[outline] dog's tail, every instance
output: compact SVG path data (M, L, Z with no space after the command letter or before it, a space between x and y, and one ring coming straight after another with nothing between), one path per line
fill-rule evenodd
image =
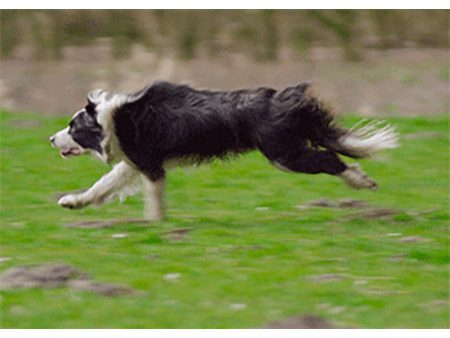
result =
M398 146L398 135L393 126L383 122L372 122L365 120L360 121L352 128L348 130L337 125L331 108L316 96L310 84L308 83L303 83L297 86L288 88L275 94L272 99L272 103L281 119L289 126L296 126L295 131L298 134L305 135L314 147L320 146L339 153L343 155L355 158L364 158L384 149L394 148Z
M372 121L362 120L349 130L345 130L341 129L340 136L335 139L326 139L321 142L324 147L350 157L357 158L363 158L368 157L375 153L384 149L390 149L398 147L398 134L393 126L382 121Z

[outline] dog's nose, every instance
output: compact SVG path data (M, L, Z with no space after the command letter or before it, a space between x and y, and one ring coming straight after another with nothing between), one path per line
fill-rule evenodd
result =
M54 144L55 136L51 136L49 139L52 144Z

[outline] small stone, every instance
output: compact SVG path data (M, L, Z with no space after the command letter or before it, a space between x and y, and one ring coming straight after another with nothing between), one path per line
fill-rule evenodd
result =
M408 243L421 242L425 242L429 241L429 239L417 236L407 236L399 239L400 242Z
M1 263L11 260L11 257L0 257L0 263Z
M331 305L328 303L320 303L322 304L318 304L317 307L319 309L323 310L327 310L331 308Z
M356 280L352 283L355 285L365 285L367 284L367 280Z
M330 282L339 281L343 279L344 279L341 275L335 274L323 274L321 275L316 275L308 277L309 280L316 282Z
M178 273L168 273L170 274L166 274L164 277L165 280L170 280L170 281L179 279L180 276L182 276Z
M336 306L338 307L334 307L329 310L328 313L333 314L337 314L341 313L345 311L346 307L342 306Z
M393 237L400 236L403 234L399 233L387 233L386 236L389 237Z
M246 308L247 306L246 304L242 303L235 303L230 305L230 308L234 310L242 310Z
M256 207L255 210L258 211L267 211L271 208L265 207Z
M115 238L124 238L128 237L128 235L124 233L117 233L119 234L114 234L110 237Z

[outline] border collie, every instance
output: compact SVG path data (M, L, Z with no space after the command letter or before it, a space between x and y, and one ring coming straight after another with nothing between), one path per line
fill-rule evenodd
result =
M51 144L58 149L63 157L92 153L106 163L116 163L111 171L83 193L66 195L58 201L59 205L69 208L82 208L91 204L98 205L118 197L122 198L143 189L144 195L144 217L149 220L160 220L163 216L163 200L166 168L174 163L197 163L257 149L277 168L290 172L314 174L324 173L337 176L353 188L377 189L377 184L363 172L358 164L346 165L337 154L355 158L364 158L380 150L397 147L397 134L392 126L378 123L363 123L348 130L336 125L331 112L313 93L309 84L304 83L281 90L262 88L231 91L218 91L196 90L187 86L163 82L157 82L134 94L110 94L102 90L91 91L87 97L87 105L75 114L67 127L50 137Z

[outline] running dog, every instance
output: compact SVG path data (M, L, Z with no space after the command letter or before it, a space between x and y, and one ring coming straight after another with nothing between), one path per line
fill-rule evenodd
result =
M64 207L78 209L92 204L98 205L118 197L122 198L142 189L144 194L144 217L149 220L159 220L163 218L163 200L166 169L174 164L200 163L216 158L223 158L257 149L276 167L287 172L314 174L324 173L337 176L350 186L357 189L365 188L376 189L378 185L364 173L358 164L346 165L337 154L355 158L365 158L383 149L396 147L398 136L393 126L376 123L363 123L348 130L337 125L330 110L314 95L309 84L305 83L279 90L264 88L224 91L197 90L184 85L179 85L166 82L156 82L133 94L109 93L100 89L90 92L87 97L87 105L73 116L68 127L49 137L53 146L60 149L62 157L91 153L106 163L115 163L112 170L83 193L65 195L57 203Z

